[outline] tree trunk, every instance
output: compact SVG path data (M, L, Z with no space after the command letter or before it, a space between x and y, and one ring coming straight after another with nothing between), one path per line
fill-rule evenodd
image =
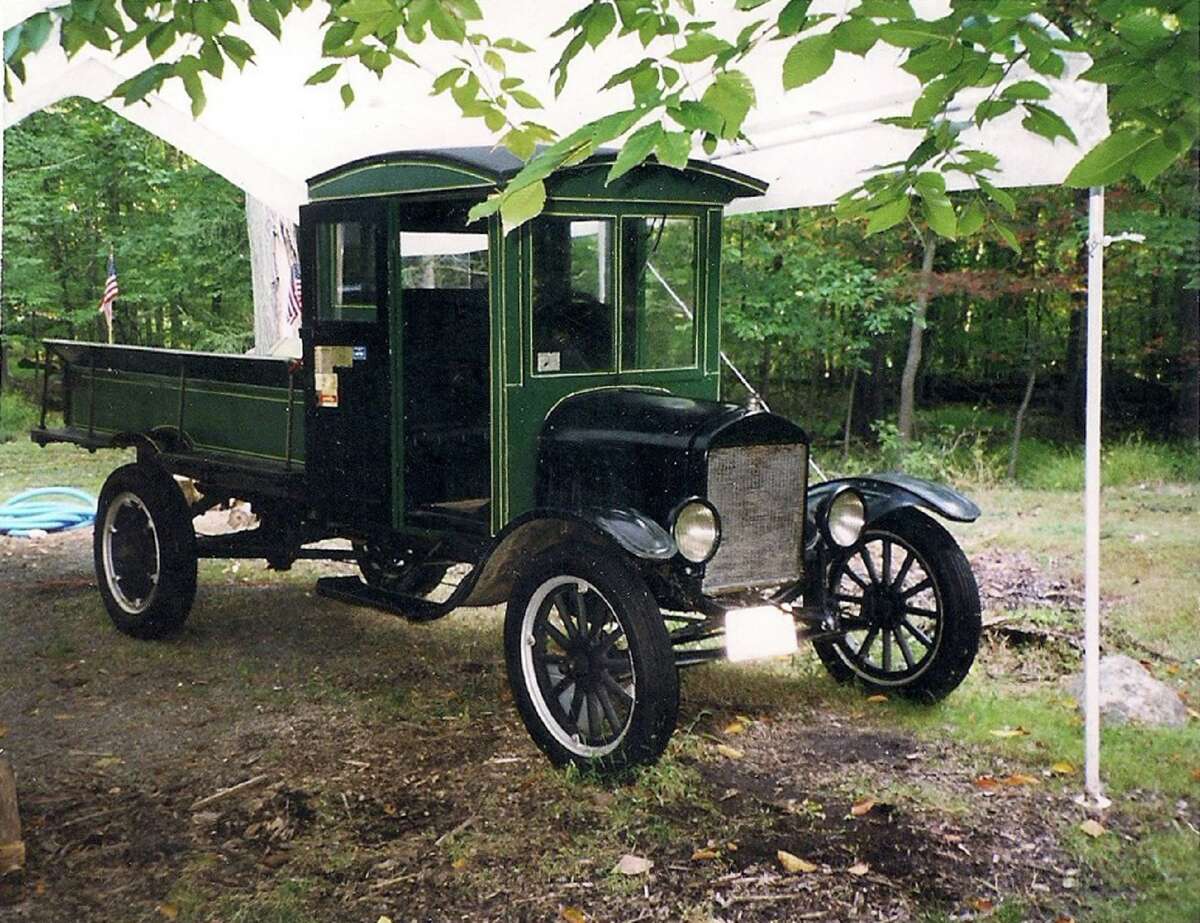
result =
M276 251L276 236L282 228L291 228L284 218L250 195L246 195L246 215L250 251L254 310L254 352L260 355L269 355L276 344L288 335L281 297L286 297L285 286L291 283L280 277L283 268L279 266Z
M1200 442L1200 290L1183 288L1181 283L1178 294L1179 332L1180 341L1179 356L1181 386L1176 408L1175 428L1177 435L1193 443Z
M847 411L844 429L843 446L843 454L845 459L849 457L856 388L859 374L859 370L856 366L852 369L847 402Z
M936 250L936 238L931 232L924 236L922 264L915 310L911 323L908 350L901 380L898 427L901 440L909 441L913 438L914 392L917 373L921 362L923 335L927 310L930 298L933 262Z
M1014 422L1014 428L1009 462L1007 470L1007 476L1010 480L1015 479L1021 437L1025 417L1030 404L1035 385L1037 369L1037 356L1032 356L1030 361L1025 391Z

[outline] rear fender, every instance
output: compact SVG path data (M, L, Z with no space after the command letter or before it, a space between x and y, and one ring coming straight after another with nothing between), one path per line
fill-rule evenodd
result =
M633 510L617 509L587 509L576 511L556 509L537 509L518 517L499 534L485 559L477 568L478 575L465 599L455 605L468 606L496 605L507 599L524 563L548 548L564 542L584 542L608 547L645 562L666 562L676 555L677 548L671 535L656 522Z
M974 522L982 512L973 501L947 486L896 472L887 472L866 476L842 478L824 482L810 488L807 494L808 508L811 517L830 496L843 486L853 487L862 494L866 504L866 520L868 524L903 508L917 508L931 512L949 520L959 522Z

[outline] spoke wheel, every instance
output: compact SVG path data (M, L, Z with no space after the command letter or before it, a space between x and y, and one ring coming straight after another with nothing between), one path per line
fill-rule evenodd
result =
M157 638L177 630L186 619L195 598L197 569L195 540L190 511L175 481L162 470L146 462L120 467L109 476L101 492L93 538L94 562L98 585L108 614L118 629L138 638Z
M891 691L919 700L932 701L942 698L965 678L977 650L981 628L978 591L968 563L950 534L924 514L906 508L866 528L860 542L831 562L827 582L830 603L838 610L845 633L840 639L816 643L817 652L836 679L856 679L872 690Z
M657 760L673 730L678 709L678 682L670 641L662 617L639 574L613 552L587 547L575 551L553 550L537 558L518 582L507 607L505 635L509 677L516 704L533 739L556 764L572 763L601 773Z
M448 568L444 565L424 564L415 549L405 548L398 550L384 548L377 545L355 543L354 548L359 569L365 581L371 586L389 592L408 595L425 596L440 585Z
M141 615L150 607L159 581L161 566L161 552L155 524L143 501L136 494L126 491L118 495L108 507L102 524L103 558L106 580L118 605L130 615Z
M569 576L557 576L545 582L531 598L522 621L521 643L523 680L531 691L534 704L549 730L563 746L590 757L607 755L616 747L628 728L636 700L637 683L626 632L606 599L590 582Z

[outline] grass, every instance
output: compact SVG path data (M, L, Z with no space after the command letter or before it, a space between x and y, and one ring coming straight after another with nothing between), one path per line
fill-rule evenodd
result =
M27 439L29 430L38 424L40 415L38 407L28 399L24 391L14 388L6 388L0 396L0 444L23 438Z
M464 612L434 626L412 626L347 611L334 620L311 612L280 612L263 604L275 588L300 596L298 584L314 576L303 564L288 576L266 572L246 561L234 575L223 562L206 562L201 576L204 600L180 641L149 645L122 638L103 645L108 669L131 667L167 674L184 685L163 695L173 705L207 693L190 681L225 671L237 677L248 707L282 712L306 703L348 709L364 719L428 724L467 731L513 720L510 706L496 702L504 683L498 612ZM607 893L634 887L628 879L605 875L622 853L699 844L722 831L723 819L695 765L712 746L707 730L741 714L756 720L822 708L849 715L865 710L860 693L830 684L811 655L755 666L712 665L689 673L684 683L685 721L660 765L640 771L619 787L543 765L529 771L529 783L544 803L538 821L565 830L563 838L535 860L525 854L525 844L467 830L440 861L468 858L463 878L486 888L501 866L549 880L590 874ZM1153 661L1156 674L1200 704L1200 581L1196 573L1196 538L1200 533L1200 473L1180 449L1132 441L1115 443L1109 450L1103 499L1102 590L1109 641L1119 648L1125 638L1160 650L1179 662ZM1094 842L1075 831L1079 816L1061 818L1061 835L1098 893L1076 919L1101 923L1200 920L1197 835L1175 820L1179 801L1196 801L1200 736L1195 722L1182 729L1104 728L1101 773L1115 802L1113 830ZM957 743L980 775L1026 772L1041 778L1040 790L1068 794L1082 788L1081 727L1077 711L1053 676L1024 684L994 670L989 652L964 686L937 707L922 709L894 701L869 707L866 723ZM978 483L969 491L985 513L976 524L950 526L970 554L996 549L1026 553L1050 573L1075 576L1082 570L1082 509L1077 485L1049 476L1081 462L1067 450L1042 451L1035 439L1018 484ZM227 898L204 882L203 870L185 870L168 900L185 920L220 919L245 923L307 923L313 919L313 887L303 877L266 885L259 893ZM39 448L20 438L0 445L0 500L26 487L64 484L96 492L109 472L130 457L122 452L87 453L71 445ZM97 655L99 606L91 595L61 600L36 652L53 666ZM885 792L896 802L960 814L964 807L916 778L915 788ZM1049 608L1027 613L1031 622L1079 632L1079 615ZM363 657L363 651L406 650L403 674ZM997 899L992 921L1017 921L1029 916L1025 904ZM975 425L965 410L942 416L937 425ZM323 651L318 674L294 645ZM1000 738L991 732L1020 727L1029 733ZM1041 486L1029 486L1030 471L1047 473ZM1050 771L1062 761L1073 765L1070 773ZM481 804L501 795L480 790ZM958 919L934 912L924 919ZM996 424L985 414L977 425Z

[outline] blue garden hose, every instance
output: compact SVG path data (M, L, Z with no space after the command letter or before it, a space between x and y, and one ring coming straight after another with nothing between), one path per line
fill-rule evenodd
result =
M82 490L65 487L34 488L20 493L0 505L0 533L16 537L29 537L32 531L37 530L48 532L65 531L89 526L94 522L97 505L96 499Z

